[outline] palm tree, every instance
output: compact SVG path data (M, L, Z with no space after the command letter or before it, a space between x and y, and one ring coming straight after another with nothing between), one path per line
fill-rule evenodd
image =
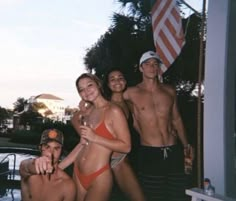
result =
M108 31L101 37L95 45L88 50L86 55L84 59L84 63L89 71L95 70L97 75L102 78L109 69L113 67L117 67L121 68L128 77L132 77L132 79L128 79L129 85L135 84L140 78L140 74L137 68L138 59L143 51L147 50L151 48L154 49L150 20L150 16L147 10L143 9L145 14L143 14L136 9L136 8L140 9L140 3L130 5L130 12L126 15L119 13L114 13L112 20L112 24Z
M103 78L104 74L112 67L119 67L127 75L128 85L133 85L140 81L141 76L138 67L138 60L143 52L150 50L155 50L154 46L150 12L152 5L152 1L134 0L118 0L122 8L126 10L126 13L114 13L112 20L112 24L108 31L99 39L97 43L88 50L84 60L86 66L89 71L93 71L94 70L99 77ZM198 76L199 41L199 27L201 19L195 15L192 15L189 19L183 20L184 30L187 26L186 44L183 49L181 54L172 65L172 66L164 75L164 81L174 85L179 85L185 82L191 82L193 87L188 89L191 91L197 82Z
M20 96L14 104L13 102L14 108L14 112L18 112L17 113L24 111L25 107L26 106L28 102L25 98L21 97Z

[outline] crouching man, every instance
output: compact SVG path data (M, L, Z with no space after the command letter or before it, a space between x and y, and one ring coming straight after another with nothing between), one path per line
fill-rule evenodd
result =
M62 152L63 142L63 133L56 129L49 129L42 132L39 148L41 152L41 156L37 158L23 160L20 165L21 185L21 191L22 201L74 201L75 197L76 191L75 185L71 177L58 167L58 163Z

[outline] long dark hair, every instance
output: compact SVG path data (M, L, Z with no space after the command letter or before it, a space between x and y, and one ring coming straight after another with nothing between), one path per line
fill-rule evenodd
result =
M106 73L104 79L103 86L105 97L109 100L111 100L112 92L108 85L109 81L109 77L110 73L115 72L113 71L117 71L120 72L124 77L126 81L126 79L125 75L120 68L114 68L116 67L112 68L108 71Z

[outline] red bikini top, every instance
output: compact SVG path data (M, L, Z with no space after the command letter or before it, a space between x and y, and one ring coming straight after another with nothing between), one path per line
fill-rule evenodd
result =
M110 133L105 124L104 119L103 120L100 124L99 124L95 130L95 132L97 135L111 140L112 139L114 139L114 136Z

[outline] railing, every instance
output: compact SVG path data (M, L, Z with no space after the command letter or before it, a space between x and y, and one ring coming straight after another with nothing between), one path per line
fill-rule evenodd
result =
M7 161L7 165L9 165L7 158L8 160L9 158L9 156L13 156L14 160L13 161L13 168L12 172L9 168L9 166L6 171L0 172L0 176L3 175L10 175L10 179L14 179L16 170L16 154L12 153L9 153L11 154L7 154L0 162L0 165L3 165L5 161L6 163Z
M40 155L40 151L38 149L19 147L0 147L0 167L1 165L0 170L0 190L1 188L2 183L9 183L9 184L13 183L17 183L20 181L19 168L20 162L27 157L32 157ZM4 182L2 182L1 183L2 179L4 179ZM9 158L9 163L8 161Z
M219 194L216 194L216 193L212 196L211 196L204 194L203 190L198 188L193 188L191 189L186 189L186 194L192 197L192 201L236 201L236 200L228 197L223 196Z

